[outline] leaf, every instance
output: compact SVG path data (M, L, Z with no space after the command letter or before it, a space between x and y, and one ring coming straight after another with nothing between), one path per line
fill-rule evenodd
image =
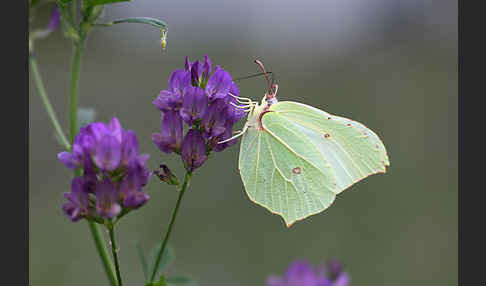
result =
M116 20L106 23L96 23L93 25L98 26L105 27L109 27L115 24L126 23L134 23L150 25L159 29L161 33L161 38L160 42L163 50L164 48L164 51L167 45L167 38L168 26L164 21L153 18L147 17L134 17L130 18L125 18Z
M94 121L96 115L96 111L92 108L79 108L78 111L78 126L81 127L82 127Z
M123 23L137 23L150 25L156 27L160 29L166 29L167 25L164 21L149 17L133 17L129 18L126 18L115 20L107 24L109 25Z
M144 277L147 281L149 273L148 272L148 268L146 258L142 247L139 241L136 241L136 246L137 252L144 275Z
M162 275L160 278L160 280L156 282L150 283L151 282L146 283L146 286L167 286L167 284L164 276Z
M119 2L128 2L132 0L84 0L84 1L87 6L96 6L100 5L111 4Z
M198 283L194 280L188 277L180 276L176 276L172 277L168 277L166 280L168 286L196 286L197 284Z
M165 249L160 260L156 274L156 276L161 273L174 261L175 257L175 253L174 249L170 246L168 245ZM152 273L154 269L155 263L155 261L159 252L161 248L161 243L157 243L153 248L151 251L151 257L150 272L148 273Z

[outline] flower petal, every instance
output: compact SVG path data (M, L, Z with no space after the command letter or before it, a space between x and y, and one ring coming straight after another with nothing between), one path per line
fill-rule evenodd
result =
M231 75L220 67L216 66L214 74L210 77L207 83L206 87L206 91L210 99L225 98L227 97L232 84L232 80Z
M206 144L204 139L200 131L195 129L189 130L184 138L181 148L181 152L182 158L186 164L186 168L191 171L199 167L204 163L207 158L206 151Z
M98 143L96 149L96 153L93 158L94 162L100 169L105 170L113 170L117 168L120 162L121 158L121 144L114 136L106 135Z

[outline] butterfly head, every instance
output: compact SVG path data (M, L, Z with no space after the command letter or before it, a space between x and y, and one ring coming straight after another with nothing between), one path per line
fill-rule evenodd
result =
M268 76L269 73L265 70L263 63L257 59L255 59L255 63L260 67L267 81L269 89L265 94L264 98L262 100L261 105L265 107L263 108L266 110L272 105L278 102L277 97L276 99L276 94L278 90L278 86L277 84L273 84L273 76L271 82Z
M274 84L272 89L269 92L265 93L265 95L262 101L263 104L263 100L267 106L267 108L274 104L278 103L278 101L276 95L276 94L278 90L278 85L276 84Z

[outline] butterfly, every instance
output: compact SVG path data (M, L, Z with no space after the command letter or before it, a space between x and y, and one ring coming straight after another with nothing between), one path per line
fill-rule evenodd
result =
M248 113L247 120L242 130L226 141L242 136L240 147L238 168L247 194L252 201L281 216L289 228L294 222L323 211L333 203L337 195L355 183L373 174L386 172L386 167L390 165L384 144L376 134L361 123L342 117L330 114L317 108L301 103L290 101L279 102L276 97L278 85L272 85L262 63L256 60L266 77L270 91L265 94L260 104L249 99L232 95L240 105L234 104Z

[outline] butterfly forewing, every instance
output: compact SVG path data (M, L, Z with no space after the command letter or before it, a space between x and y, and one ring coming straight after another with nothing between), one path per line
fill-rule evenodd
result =
M386 171L386 167L389 163L384 145L375 133L360 123L341 117L335 116L313 107L304 104L293 102L281 102L270 107L271 112L264 115L262 121L264 127L274 134L286 134L281 136L285 142L303 156L307 156L309 161L316 165L321 164L322 159L329 164L336 179L337 187L334 192L339 193L361 179L373 174ZM309 151L317 148L322 156L317 156ZM306 139L295 140L291 138L301 137ZM312 143L302 146L303 141Z

